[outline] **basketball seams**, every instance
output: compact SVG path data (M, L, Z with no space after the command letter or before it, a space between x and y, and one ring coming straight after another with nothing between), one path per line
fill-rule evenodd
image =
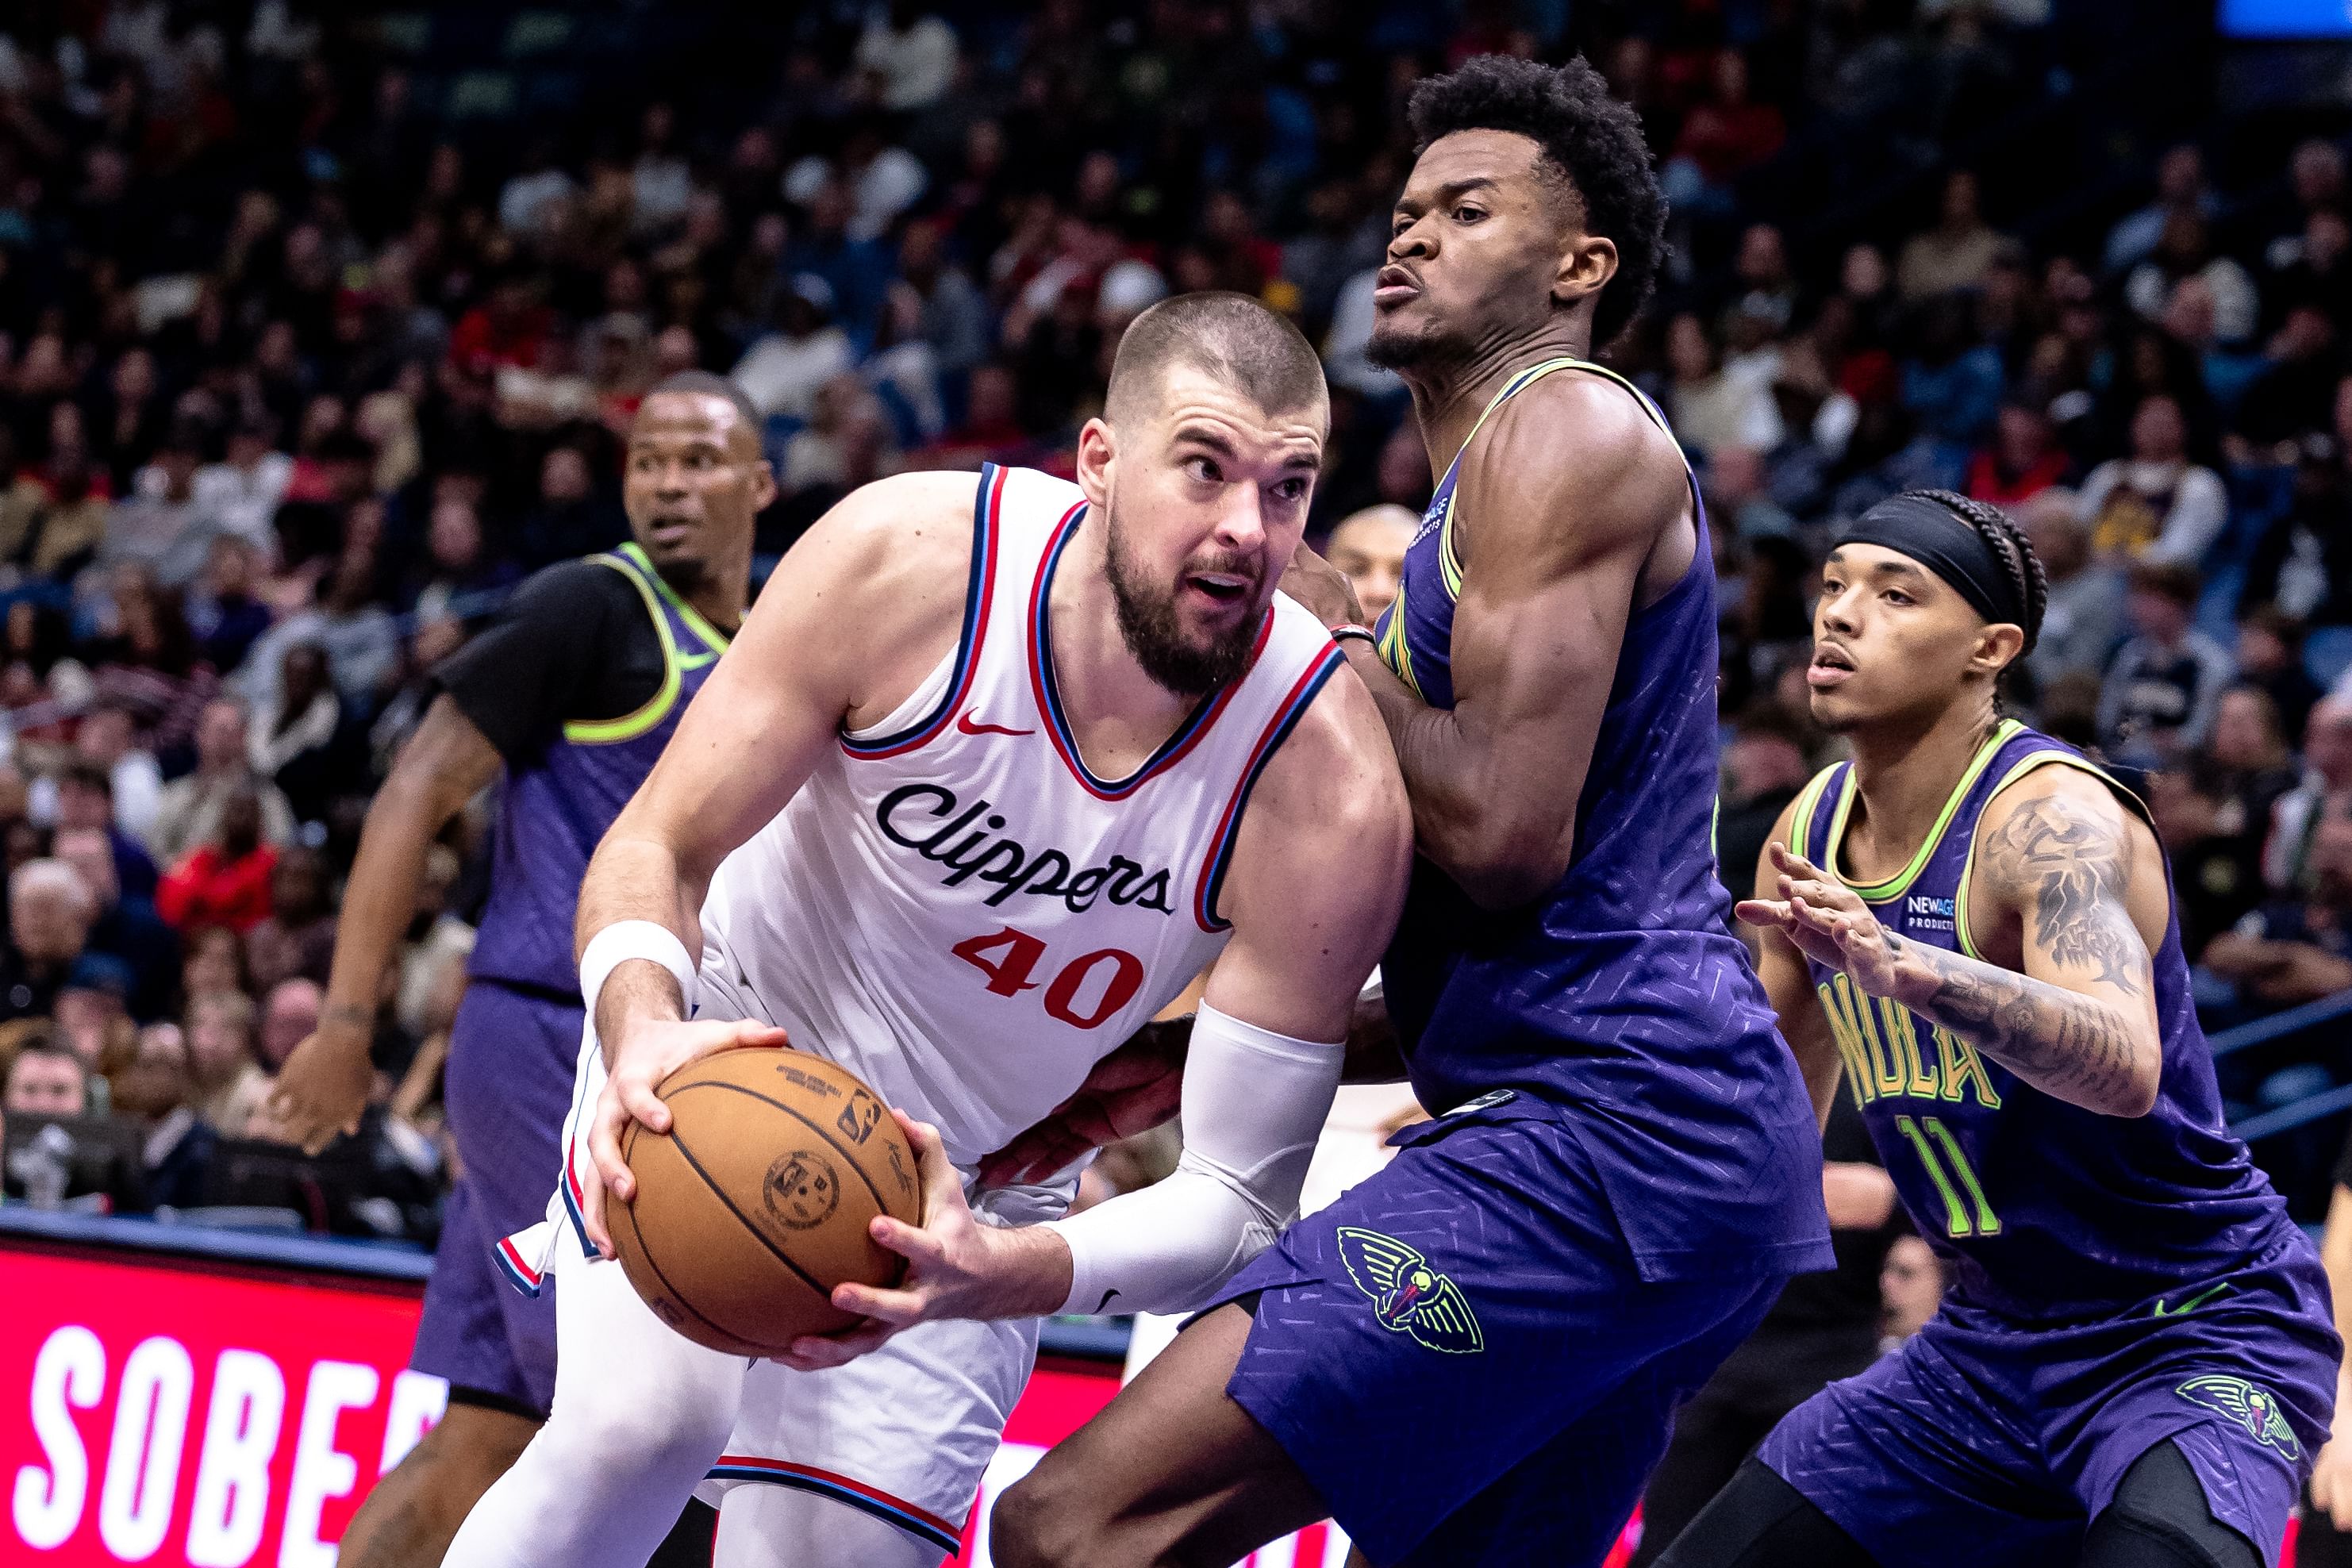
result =
M798 1109L752 1089L727 1080L704 1079L682 1086L674 1093L680 1095L699 1089L721 1089L752 1098L791 1116L805 1125L829 1146L859 1177L868 1189L877 1214L891 1215L889 1205L856 1154L840 1143L830 1131Z
M792 1273L829 1305L831 1292L820 1285L807 1271L770 1238L764 1231L736 1202L733 1196L719 1184L697 1157L682 1135L674 1128L668 1134L680 1155L704 1184L762 1247L790 1269Z
M626 1218L635 1242L635 1254L658 1280L668 1299L715 1332L746 1348L741 1353L756 1356L766 1354L752 1343L701 1312L672 1283L653 1255L649 1244L630 1206L625 1204L618 1206Z

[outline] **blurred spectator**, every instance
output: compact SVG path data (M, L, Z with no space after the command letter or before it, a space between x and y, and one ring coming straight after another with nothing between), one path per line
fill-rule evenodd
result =
M205 704L195 735L195 771L163 786L152 841L155 854L167 863L175 863L198 846L216 839L221 813L230 796L241 792L253 794L261 811L263 838L280 847L291 841L296 824L282 791L254 766L249 754L247 711L241 700L224 696Z
M1942 1264L1929 1245L1916 1235L1898 1236L1889 1247L1881 1276L1881 1287L1885 1313L1882 1346L1889 1351L1919 1331L1942 1304L1944 1279Z
M2207 185L2202 153L2195 145L2184 143L2166 151L2157 167L2155 201L2117 222L2108 234L2104 254L2105 268L2111 274L2123 274L2145 259L2156 249L2172 216L2185 214L2209 219L2220 216L2222 205Z
M8 879L8 942L0 948L0 1021L50 1016L57 994L83 953L97 909L89 888L70 867L57 859L35 859L15 870Z
M112 1102L116 1111L140 1122L143 1134L142 1149L148 1196L157 1206L183 1207L202 1202L202 1183L217 1142L217 1132L199 1116L194 1102L194 1088L184 1031L178 1023L157 1022L140 1031L131 1058L113 1079Z
M2244 612L2239 623L2236 653L2239 682L2260 689L2273 701L2281 732L2290 737L2303 733L2310 710L2323 694L2305 668L2303 625L2266 604L2257 604Z
M2273 894L2288 898L2306 891L2314 881L2313 847L2318 829L2328 820L2352 817L2352 700L2332 695L2314 705L2305 724L2303 754L2305 777L2294 788L2281 795L2273 808L2263 854L2263 879Z
M856 46L854 64L874 81L879 106L893 112L908 112L926 108L942 96L952 81L959 48L955 32L940 16L924 12L916 0L893 0L872 14Z
M818 389L850 368L854 356L847 332L832 322L835 293L825 279L809 272L791 277L781 298L774 331L756 340L730 374L763 413L806 420L813 411Z
M1758 101L1750 95L1748 60L1738 49L1719 49L1714 57L1711 95L1685 115L1675 148L1675 163L1686 164L1708 186L1719 188L1777 153L1786 140L1786 124L1780 110L1772 104ZM1679 183L1671 163L1664 178Z
M2308 856L2309 888L2302 896L2275 899L2244 918L2234 930L2215 936L2204 950L2203 967L2237 985L2241 995L2268 1012L2308 1002L2352 987L2352 817L2336 816L2316 824Z
M280 850L271 879L272 912L246 934L248 967L256 988L266 994L282 981L300 977L323 985L327 979L336 932L335 910L330 900L326 867L317 851L298 844Z
M226 534L265 552L274 546L273 519L291 480L294 463L289 456L273 449L269 424L257 416L239 424L229 435L224 461L202 468L194 479L194 498L201 511Z
M1779 421L1768 391L1752 381L1726 374L1716 344L1698 315L1685 312L1673 318L1666 330L1666 350L1671 379L1664 402L1680 440L1703 454L1731 445L1767 450L1780 438Z
M251 1110L268 1094L268 1080L253 1056L254 1005L247 996L236 990L210 990L192 994L186 1008L184 1034L192 1082L191 1102L201 1118L226 1137L242 1137Z
M1780 814L1812 775L1797 726L1774 704L1758 702L1743 713L1724 752L1721 805L1717 820L1718 865L1728 887L1752 889L1755 868Z
M247 756L253 772L282 791L296 816L305 819L318 819L333 787L331 752L342 724L344 700L330 677L334 668L326 650L315 643L300 642L285 647L280 662L280 676L269 700L260 707L247 734Z
M1976 452L1969 464L1965 494L2012 510L2065 479L2072 459L2059 444L2046 410L2029 402L2005 401L1998 410L1991 442Z
M2162 767L2205 745L2221 694L2235 671L2230 653L2193 624L2200 581L2194 568L2178 563L2141 563L2129 572L2126 616L2133 631L2110 665L2103 689L2098 719L2101 742L2110 756L2134 766Z
M1898 287L1904 298L1916 300L1958 290L1974 289L1982 283L2005 239L1984 222L1980 210L1979 180L1971 171L1956 170L1946 177L1937 226L1909 239L1903 249L1897 269Z
M143 1023L163 1016L179 978L179 941L147 898L127 898L121 893L110 848L103 834L89 829L62 829L54 835L52 851L56 858L72 868L91 892L96 912L84 943L89 954L111 956L126 967L126 997L132 1016Z
M2077 499L2069 491L2047 489L2019 509L2018 517L2044 568L2049 588L2041 634L2026 663L2037 680L2045 685L2069 674L2104 676L2124 632L2125 584L2120 570L2092 558L2089 528L2077 515Z
M2233 258L2215 253L2207 220L2191 213L2177 212L2168 216L2153 254L2132 271L2124 289L2126 301L2145 320L2162 321L2177 288L2192 280L2210 291L2212 335L2222 343L2237 344L2252 337L2259 323L2259 298L2252 279Z
M2332 447L2306 452L2297 466L2292 501L2259 538L2247 568L2242 603L2271 605L2294 621L2313 626L2352 626L2352 499Z
M218 671L236 670L244 661L247 652L273 623L272 610L255 593L260 575L260 554L250 542L230 534L214 538L208 548L203 573L187 602L187 619L200 655Z
M2130 425L2131 456L2109 460L2094 468L2084 484L2080 499L2083 516L2093 528L2093 548L2100 556L2197 565L2221 533L2227 518L2227 493L2218 474L2187 459L2188 429L2177 398L2158 393L2138 402Z
M1323 551L1331 564L1349 579L1367 621L1376 623L1398 595L1405 555L1422 519L1407 508L1385 502L1351 513L1333 528Z
M103 774L110 811L110 826L142 844L152 835L163 787L160 767L152 754L136 744L133 719L128 710L110 702L85 714L77 729L72 754L78 771L87 770L81 782L86 787L89 773ZM46 774L32 784L29 805L34 820L58 822L64 783L59 774Z
M220 810L217 837L199 844L174 865L160 884L156 906L165 921L184 933L201 926L223 925L243 935L271 912L270 881L278 851L260 837L261 817L257 798L249 789L232 792Z
M69 1049L48 1036L37 1034L22 1042L6 1069L4 1108L8 1114L66 1117L81 1117L88 1110L87 1081L80 1063Z
M304 1039L316 1031L323 1006L323 988L318 982L299 976L283 979L268 989L258 1033L258 1054L264 1071L274 1074Z

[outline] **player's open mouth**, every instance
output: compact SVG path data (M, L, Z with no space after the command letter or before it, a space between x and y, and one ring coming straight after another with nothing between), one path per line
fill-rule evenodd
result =
M1211 573L1207 574L1188 574L1182 580L1184 584L1220 605L1239 604L1246 598L1254 584L1252 578L1237 574Z
M649 525L648 533L656 542L667 545L683 542L691 535L695 525L689 521L682 519L656 519Z
M1376 308L1398 306L1421 293L1420 286L1409 271L1400 266L1392 264L1382 268L1376 277L1373 299Z
M1850 654L1833 645L1822 644L1816 647L1807 672L1808 682L1814 689L1822 689L1840 685L1855 672Z

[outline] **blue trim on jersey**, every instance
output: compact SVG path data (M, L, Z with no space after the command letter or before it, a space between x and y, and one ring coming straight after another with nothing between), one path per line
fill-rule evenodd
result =
M1089 508L1082 502L1066 515L1047 548L1031 594L1031 673L1050 737L1080 784L1099 800L1120 801L1179 762L1204 734L1240 688L1241 679L1228 681L1198 705L1136 772L1118 781L1103 781L1089 770L1063 713L1050 644L1049 588L1063 553L1075 537ZM1263 615L1252 658L1265 647L1274 621L1271 604Z
M995 464L984 464L975 498L972 543L966 599L955 666L940 705L910 726L883 738L861 741L842 734L839 743L851 756L866 760L882 759L920 747L942 732L968 696L986 629L986 618L995 564L998 514L1007 471Z
M1203 875L1196 880L1195 919L1204 931L1222 931L1231 926L1215 912L1247 800L1262 772L1333 674L1346 663L1343 651L1335 641L1306 669L1262 737L1215 831Z
M761 1467L721 1464L709 1470L708 1479L772 1484L831 1499L898 1527L951 1555L961 1549L961 1534L942 1529L930 1519L842 1483L796 1470L777 1470Z
M510 1244L507 1239L502 1238L491 1247L496 1263L517 1290L527 1297L535 1299L541 1295L542 1288L541 1280L531 1276L509 1256L508 1249Z

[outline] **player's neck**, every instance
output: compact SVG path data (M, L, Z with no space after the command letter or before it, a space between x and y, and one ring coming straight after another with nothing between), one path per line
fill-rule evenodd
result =
M1590 325L1573 318L1557 317L1535 333L1475 348L1466 357L1405 374L1427 449L1433 481L1439 483L1472 434L1491 400L1519 373L1550 359L1590 357Z
M1841 847L1845 867L1865 881L1878 880L1906 864L1933 832L1955 788L1998 721L1974 702L1952 704L1926 725L1890 725L1851 734L1856 798Z
M1141 765L1189 715L1200 699L1172 692L1148 675L1129 647L1119 626L1106 559L1105 530L1082 526L1049 590L1047 605L1055 692L1086 763L1099 776L1118 778Z
M730 638L739 631L750 599L751 546L748 539L740 557L713 563L713 569L704 574L701 581L690 593L672 585L672 591L712 626Z

